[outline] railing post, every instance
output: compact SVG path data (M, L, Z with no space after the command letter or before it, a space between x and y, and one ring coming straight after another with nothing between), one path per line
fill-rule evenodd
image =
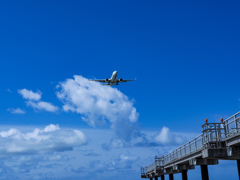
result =
M226 132L226 137L228 137L229 133L228 125L228 121L227 119L224 123L224 125Z
M197 147L196 138L194 139L195 143L195 149L197 152Z
M237 123L238 119L235 114L234 118L235 122L236 132L238 132L238 121Z
M184 146L185 156L186 154L186 145L184 145Z
M224 130L225 138L227 137L227 132L226 125L226 121L223 121L223 126Z
M218 137L217 132L217 128L216 124L214 124L215 130L215 140L217 144L217 148L219 148Z
M189 150L191 154L191 145L189 141Z
M213 137L212 132L213 131L209 130L210 134L210 142L213 141Z

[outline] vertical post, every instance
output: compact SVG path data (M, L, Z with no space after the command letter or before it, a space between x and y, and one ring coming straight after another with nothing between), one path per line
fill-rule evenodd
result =
M164 175L161 175L161 180L164 180Z
M188 179L187 176L187 170L182 170L182 180L187 180Z
M196 138L194 139L195 143L195 152L197 149L197 145Z
M184 145L185 154L186 156L186 145Z
M209 180L208 170L208 166L206 165L201 165L201 172L202 180Z
M158 177L155 177L155 180L158 180Z
M169 180L174 180L173 174L169 174Z
M237 160L237 166L238 170L239 180L240 180L240 160Z
M225 138L227 137L227 132L226 123L227 122L223 121L223 126L224 130Z
M210 134L209 138L210 137L209 141L213 141L213 135L211 134L213 134L211 129L210 129L208 131Z
M153 180L153 178L150 178L150 180Z
M238 132L238 122L239 120L236 115L234 116L235 120L236 132Z
M215 140L217 144L216 143L217 147L218 149L219 147L219 145L217 133L217 129L216 124L214 124L215 132Z
M189 150L191 154L191 145L189 141Z
M226 132L226 137L228 137L229 133L228 124L228 120L224 121Z

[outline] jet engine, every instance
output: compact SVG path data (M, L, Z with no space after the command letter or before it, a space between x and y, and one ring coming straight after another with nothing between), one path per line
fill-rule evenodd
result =
M105 82L108 82L110 80L106 79L105 78Z
M118 80L121 82L124 80L121 78Z

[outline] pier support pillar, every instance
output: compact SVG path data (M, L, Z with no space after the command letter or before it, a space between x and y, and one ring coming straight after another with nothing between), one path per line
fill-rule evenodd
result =
M153 178L150 178L150 180L153 180Z
M169 174L169 180L174 180L173 174Z
M188 180L187 175L187 170L182 170L182 180Z
M161 174L161 180L164 180L165 179L163 174L162 176Z
M201 165L201 172L202 180L209 180L208 170L208 166L206 165Z
M238 170L239 180L240 180L240 160L237 160L237 166Z
M155 180L158 180L158 177L155 177Z

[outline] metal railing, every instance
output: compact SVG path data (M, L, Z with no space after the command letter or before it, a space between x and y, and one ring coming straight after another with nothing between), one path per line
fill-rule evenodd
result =
M224 123L207 123L203 125L202 124L203 140L205 148L220 148L222 144L221 142L225 140L225 136L226 134L224 126Z
M189 155L203 149L203 133L192 140L183 145L170 153L166 155L163 159L164 165L165 165L177 160Z
M239 133L240 133L240 121L239 123L240 116L240 112L239 112L234 115L230 117L224 121L224 125L226 133L226 138L233 136Z
M155 167L159 167L165 165L163 163L163 159L161 158L155 157L155 162L150 165L146 167L146 172L149 172L154 170L155 169L157 168Z

